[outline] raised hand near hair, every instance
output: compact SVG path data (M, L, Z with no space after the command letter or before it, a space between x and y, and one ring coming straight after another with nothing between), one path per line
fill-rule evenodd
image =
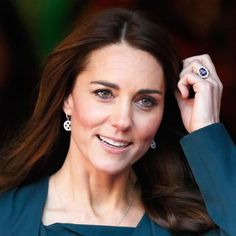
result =
M187 58L188 59L183 60L183 69L180 75L180 79L178 83L178 87L179 91L176 92L176 98L180 109L183 122L186 129L189 133L206 126L215 123L219 122L219 118L221 99L223 87L221 82L217 74L214 66L209 55L200 55ZM199 71L203 66L203 72L205 72L204 67L209 70L209 75L204 80L203 76L199 75ZM195 94L193 98L189 96L189 92L191 87L192 87Z

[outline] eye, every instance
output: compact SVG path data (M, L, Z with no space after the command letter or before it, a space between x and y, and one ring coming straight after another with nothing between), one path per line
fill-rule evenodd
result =
M143 108L145 108L145 109L154 107L157 103L155 99L151 97L143 97L137 101L137 104Z
M113 97L112 91L108 89L98 89L100 90L95 90L94 93L95 95L102 99L109 99Z

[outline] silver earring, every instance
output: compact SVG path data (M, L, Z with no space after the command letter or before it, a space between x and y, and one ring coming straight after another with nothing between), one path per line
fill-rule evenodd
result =
M67 120L63 123L63 126L66 131L71 131L71 122L70 117L67 113L66 116Z
M152 142L150 146L153 150L154 149L156 148L156 144L155 140L152 140Z

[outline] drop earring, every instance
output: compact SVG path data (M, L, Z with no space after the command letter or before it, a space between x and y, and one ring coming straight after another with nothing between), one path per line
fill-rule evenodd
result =
M66 114L66 119L67 119L63 124L64 129L67 131L71 131L71 124L70 115Z
M156 149L156 144L155 140L152 140L152 142L150 146L152 149Z

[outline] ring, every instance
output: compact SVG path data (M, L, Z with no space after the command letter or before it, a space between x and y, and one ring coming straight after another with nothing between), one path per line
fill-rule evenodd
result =
M202 79L206 79L209 75L210 74L208 69L206 67L202 66L198 69L197 75L198 73L198 77L199 75Z

